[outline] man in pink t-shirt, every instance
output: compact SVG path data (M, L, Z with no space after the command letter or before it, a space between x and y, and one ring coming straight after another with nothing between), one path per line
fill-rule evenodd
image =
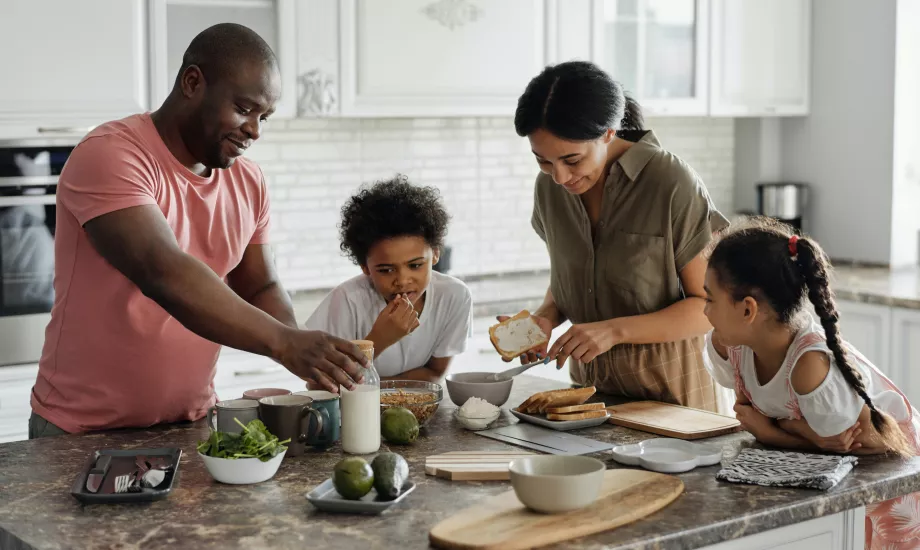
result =
M202 31L189 45L173 90L159 110L102 125L85 137L72 153L60 177L57 193L57 228L55 244L55 300L31 400L30 437L200 419L214 403L215 362L222 344L273 358L300 377L316 381L332 392L361 380L359 365L367 362L355 345L321 332L298 330L289 298L278 281L268 245L269 198L260 167L240 156L259 136L280 95L279 65L271 49L256 33L241 25L221 24Z

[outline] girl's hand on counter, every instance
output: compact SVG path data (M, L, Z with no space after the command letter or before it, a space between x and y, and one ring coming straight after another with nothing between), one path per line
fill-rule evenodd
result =
M561 369L567 359L571 357L584 364L591 362L600 355L607 352L618 343L617 332L609 321L576 324L558 338L549 351L549 357L557 359L557 369Z
M736 403L734 410L742 428L750 433L760 442L770 441L769 435L778 428L772 419L762 414L752 406Z

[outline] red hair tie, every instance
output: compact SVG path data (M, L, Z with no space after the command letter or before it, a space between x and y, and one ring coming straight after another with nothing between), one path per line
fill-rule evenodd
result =
M794 235L790 237L788 244L789 253L793 260L797 259L797 243L799 239L798 235Z

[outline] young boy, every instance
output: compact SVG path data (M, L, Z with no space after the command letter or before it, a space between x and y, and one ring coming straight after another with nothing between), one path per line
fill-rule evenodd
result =
M363 270L361 274L340 284L322 302L306 323L306 328L325 331L344 339L366 339L375 342L375 367L382 378L438 381L446 374L452 357L464 351L472 328L472 303L470 291L462 281L431 269L438 261L446 232L449 217L435 188L413 186L402 176L363 189L347 201L342 210L341 249Z

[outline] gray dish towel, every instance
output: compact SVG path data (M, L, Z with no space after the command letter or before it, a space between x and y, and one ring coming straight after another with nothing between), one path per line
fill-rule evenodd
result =
M796 452L778 451L746 448L734 460L717 474L717 479L724 481L770 486L798 487L825 490L832 488L851 471L857 462L857 458L852 456L840 456L809 454Z

